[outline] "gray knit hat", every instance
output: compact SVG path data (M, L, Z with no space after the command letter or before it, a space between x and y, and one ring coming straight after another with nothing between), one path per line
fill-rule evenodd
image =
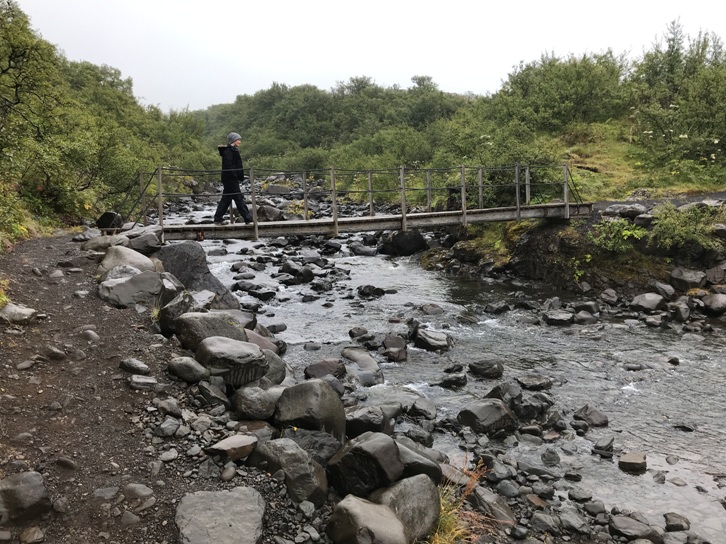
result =
M228 134L228 144L231 144L237 140L241 140L241 136L237 133L236 132L232 132Z

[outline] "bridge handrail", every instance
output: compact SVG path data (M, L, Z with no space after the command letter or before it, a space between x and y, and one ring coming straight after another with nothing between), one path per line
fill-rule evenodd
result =
M384 199L394 210L400 207L404 225L407 210L424 206L428 212L445 204L448 210L458 209L465 225L467 210L489 209L509 205L518 208L535 203L546 203L554 199L564 203L569 217L570 200L574 196L572 205L583 202L567 164L559 165L516 165L495 167L462 165L456 168L421 168L401 167L397 169L322 169L285 171L269 169L246 168L248 179L241 194L252 197L253 222L257 225L257 188L283 180L292 180L298 185L289 194L303 199L303 219L311 219L310 199L330 199L334 220L337 221L338 201L342 197L363 203L362 195L368 195L369 215L375 216L376 194L400 195L400 203L391 198ZM127 215L131 216L139 205L143 208L140 214L143 219L156 201L158 207L159 223L163 225L163 210L164 198L187 198L198 199L220 197L219 193L199 193L164 190L164 178L197 178L203 176L215 176L216 183L221 170L190 170L174 167L159 166L154 173L140 173L141 191ZM157 178L157 189L153 197L149 189L154 178ZM559 181L551 179L558 168L562 174ZM144 185L143 180L147 174L150 178ZM144 196L150 197L144 207ZM444 193L444 199L435 195Z

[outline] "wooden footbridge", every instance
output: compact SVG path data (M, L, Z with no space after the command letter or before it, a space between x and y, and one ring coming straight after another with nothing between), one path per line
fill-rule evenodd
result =
M266 175L250 168L248 179L256 182L245 184L248 191L243 193L253 214L253 222L218 225L209 221L188 221L183 225L164 220L164 202L188 199L198 201L204 198L219 200L220 194L195 195L163 192L166 176L191 175L180 170L160 168L154 173L157 189L154 199L165 240L248 239L283 237L297 235L321 235L334 237L341 233L393 230L432 230L444 227L488 222L513 221L528 219L568 219L592 213L592 204L580 199L566 165L536 167L515 165L507 168L462 167L455 169L428 170L406 169L367 171L270 172ZM286 220L266 220L263 205L284 195L284 200L295 203L287 212L293 218Z

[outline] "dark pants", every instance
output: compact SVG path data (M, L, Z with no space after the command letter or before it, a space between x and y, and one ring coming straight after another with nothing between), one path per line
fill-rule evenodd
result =
M234 201L238 211L241 215L246 223L252 222L252 215L247 206L241 193L239 182L235 181L231 182L223 182L223 194L220 200L214 216L214 222L222 222L224 216L233 201Z

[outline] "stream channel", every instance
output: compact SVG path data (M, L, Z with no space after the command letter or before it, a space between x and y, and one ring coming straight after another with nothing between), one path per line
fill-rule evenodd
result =
M349 271L349 279L335 283L332 292L313 293L307 285L285 287L270 276L278 272L278 266L269 264L251 280L278 291L275 297L260 307L257 320L264 325L285 324L287 329L274 335L288 343L284 358L301 380L304 367L326 357L340 357L344 346L356 345L347 334L352 327L363 327L375 335L407 331L406 319L414 317L434 330L445 331L455 339L453 349L440 355L408 345L408 361L393 364L378 357L386 383L369 388L363 404L389 400L396 395L424 395L436 403L439 418L455 418L463 406L486 395L496 384L523 374L539 374L553 379L554 410L560 410L569 423L573 412L588 403L609 416L609 427L591 429L582 437L572 432L553 444L537 445L521 439L510 450L512 457L541 465L540 455L546 447L553 447L562 459L558 471L575 470L583 476L577 486L587 490L609 507L640 511L652 523L663 526L663 513L676 512L690 519L692 531L714 542L726 542L726 507L720 503L726 496L726 427L723 420L726 415L726 336L723 329L701 335L649 328L642 321L605 318L595 325L562 327L535 324L536 311L517 309L496 316L477 311L477 322L462 324L456 317L473 308L500 301L528 300L537 305L557 294L564 303L577 295L549 292L545 286L524 282L463 279L423 270L414 257L353 256L346 246L360 235L336 239L344 245L339 253L325 258L335 266ZM232 264L264 255L295 255L315 253L307 246L281 248L268 245L269 241L226 240L201 242L207 252L225 247L227 255L207 256L211 272L228 287L234 285ZM465 387L449 389L434 385L442 380L446 366L467 364L493 356L506 363L502 380L469 379ZM648 471L637 476L618 469L617 450L646 452ZM436 431L434 447L448 454L454 463L465 464L468 460L456 437ZM590 451L595 441L604 436L614 436L616 456L606 460ZM360 285L373 285L388 291L383 297L363 301L355 291ZM442 315L425 315L419 308L432 302L445 310ZM237 291L242 306L260 305L260 301ZM630 372L624 365L637 362L644 370ZM302 294L317 295L318 299L304 303ZM312 342L321 349L305 349Z

